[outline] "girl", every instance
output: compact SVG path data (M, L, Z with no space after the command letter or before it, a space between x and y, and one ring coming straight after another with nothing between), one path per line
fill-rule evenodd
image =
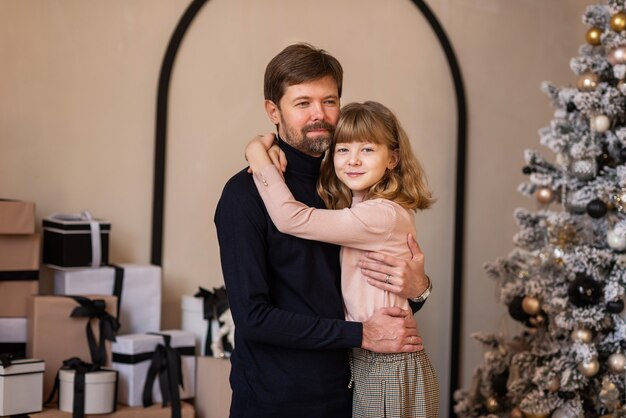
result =
M377 308L396 306L410 311L408 300L369 285L361 275L358 263L363 251L375 251L409 259L411 255L406 245L407 232L415 235L413 211L428 208L433 202L431 193L427 188L422 168L412 152L408 138L394 114L382 104L369 102L349 104L342 109L332 143L322 164L318 187L318 192L330 210L311 208L295 200L269 156L262 139L252 140L246 149L246 155L257 187L272 220L279 231L302 238L332 243L341 245L342 290L347 321L366 321ZM359 348L353 348L351 356L354 389L353 402L353 417L437 417L439 390L434 371L425 352L390 354L373 353Z

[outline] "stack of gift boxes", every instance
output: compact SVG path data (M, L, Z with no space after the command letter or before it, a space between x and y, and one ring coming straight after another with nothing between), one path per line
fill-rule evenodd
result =
M161 330L161 268L153 265L109 264L108 246L111 223L90 217L89 213L74 215L55 214L43 219L41 236L35 232L35 208L34 203L0 200L0 416L29 414L33 417L77 417L97 415L104 417L161 417L204 418L228 416L230 393L228 383L229 361L224 360L232 349L232 323L223 289L201 290L195 295L182 297L183 323L179 330Z

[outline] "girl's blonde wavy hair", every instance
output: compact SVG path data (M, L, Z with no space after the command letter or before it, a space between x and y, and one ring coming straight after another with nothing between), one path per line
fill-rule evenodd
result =
M328 208L339 209L350 207L352 202L352 191L336 177L333 160L335 144L342 143L363 142L384 145L391 151L396 151L399 157L397 165L392 170L387 170L383 178L373 185L365 195L364 200L379 198L391 200L409 210L428 209L435 201L428 187L424 170L412 151L408 136L393 113L382 104L372 101L361 103L350 103L342 108L332 143L322 163L317 188L318 193Z

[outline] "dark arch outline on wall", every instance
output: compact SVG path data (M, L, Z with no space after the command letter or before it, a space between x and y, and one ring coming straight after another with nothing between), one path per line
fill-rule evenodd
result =
M453 416L453 393L459 386L459 370L461 335L461 324L460 320L461 310L464 227L465 187L467 129L467 112L465 92L461 71L452 46L441 24L426 3L422 0L412 0L413 4L418 8L430 24L438 39L445 54L453 79L457 108L457 149L456 172L455 211L452 316L449 400L450 409L449 416ZM173 67L178 50L187 31L193 20L207 0L193 0L180 19L171 37L162 63L158 86L155 141L152 226L151 263L157 265L162 265L163 230L164 220L165 177L167 134L167 117L169 89Z

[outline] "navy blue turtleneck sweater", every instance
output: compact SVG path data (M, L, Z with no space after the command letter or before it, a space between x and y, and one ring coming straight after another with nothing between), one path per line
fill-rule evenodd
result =
M351 392L348 388L350 370L346 348L361 346L362 324L345 321L340 286L339 246L302 239L280 233L273 224L256 189L251 175L242 170L227 182L217 207L215 217L224 279L235 324L235 349L231 358L232 368L230 380L233 391L231 417L278 418L351 417ZM297 200L314 207L324 208L315 187L322 159L303 154L281 141L280 146L287 156L288 164L284 179Z

